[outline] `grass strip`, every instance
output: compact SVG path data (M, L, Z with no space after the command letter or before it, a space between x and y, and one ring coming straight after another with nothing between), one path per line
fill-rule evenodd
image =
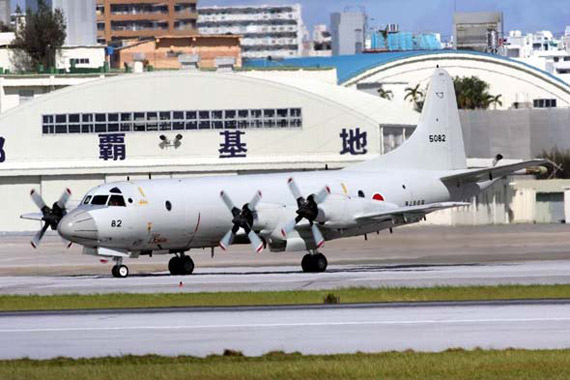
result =
M268 305L293 305L335 303L347 304L352 303L385 302L496 300L535 299L559 299L570 298L570 285L514 285L510 286L485 286L410 288L406 287L394 288L389 287L379 288L349 288L330 290L239 292L186 293L135 294L125 293L82 295L75 294L63 295L0 295L0 311L54 310L75 309L151 308L162 307L207 306L245 306Z
M305 356L296 353L290 354L272 352L260 357L244 357L234 352L229 356L212 356L205 358L184 357L132 356L74 360L63 358L41 361L25 359L0 362L0 379L57 380L123 379L132 378L139 380L152 379L174 380L179 379L270 379L422 379L508 379L526 380L539 379L567 379L570 366L570 350L506 350L498 351L453 349L438 353L394 352L371 354L364 353L321 356Z

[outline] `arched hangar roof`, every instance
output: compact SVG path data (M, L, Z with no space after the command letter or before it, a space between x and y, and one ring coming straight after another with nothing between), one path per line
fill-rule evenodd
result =
M378 71L395 64L402 64L413 62L429 60L456 59L485 62L489 64L498 65L512 69L531 73L564 88L570 93L570 85L551 74L525 63L501 56L472 51L447 50L390 52L382 53L349 55L328 57L312 57L287 59L283 61L251 60L246 62L244 66L251 67L333 67L337 69L338 84L348 85L356 79Z

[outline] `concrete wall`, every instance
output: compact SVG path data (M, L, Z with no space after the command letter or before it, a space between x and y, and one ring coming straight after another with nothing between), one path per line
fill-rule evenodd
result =
M488 158L500 153L506 158L521 159L528 159L536 157L544 151L549 151L555 147L562 149L570 149L570 108L556 108L552 109L491 110L460 111L460 116L466 147L466 153L468 157Z

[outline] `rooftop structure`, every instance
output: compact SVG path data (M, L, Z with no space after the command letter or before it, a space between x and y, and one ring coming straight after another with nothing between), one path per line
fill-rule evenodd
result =
M501 46L504 33L503 12L470 12L468 13L455 13L453 18L454 22L454 38L456 50L473 50L482 52L497 53Z
M265 5L259 6L223 6L202 7L198 8L198 31L203 34L214 35L233 34L243 36L242 43L242 53L244 58L281 58L301 56L303 49L303 24L300 5L269 6Z
M98 41L102 43L117 43L122 40L177 35L191 35L197 33L196 24L197 17L196 6L196 0L139 0L135 1L129 0L97 0L96 14L97 20L97 33Z

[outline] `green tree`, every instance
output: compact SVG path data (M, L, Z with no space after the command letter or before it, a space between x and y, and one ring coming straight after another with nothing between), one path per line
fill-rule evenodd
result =
M16 32L16 37L14 41L14 47L23 51L27 55L27 59L21 59L20 65L27 66L20 69L32 70L37 69L41 64L46 68L55 66L56 55L60 50L64 43L66 36L66 25L64 16L61 8L54 11L46 4L45 0L38 0L37 12L33 12L30 8L26 12L26 20L25 25Z
M423 104L423 99L425 95L423 91L419 89L421 88L419 83L414 87L409 87L405 88L406 96L405 94L404 100L408 100L409 99L414 105L414 109L419 112L421 111Z
M490 104L498 105L502 105L501 99L501 95L493 96L488 93L489 87L488 83L475 76L469 77L455 77L453 81L459 109L488 109Z
M393 92L390 90L385 90L382 88L380 88L377 90L378 96L384 99L391 100L393 99Z
M555 146L549 151L544 150L539 157L547 160L549 162L545 165L549 171L546 174L539 176L539 179L549 179L553 178L564 179L570 179L570 150L562 150Z

